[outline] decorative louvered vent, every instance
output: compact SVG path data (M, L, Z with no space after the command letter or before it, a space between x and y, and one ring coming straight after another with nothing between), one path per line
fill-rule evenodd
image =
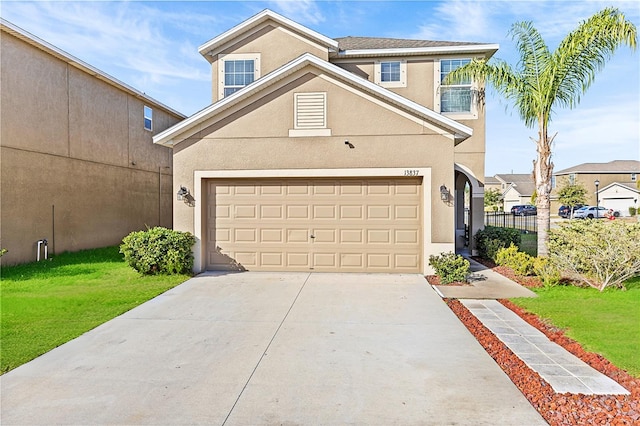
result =
M326 128L326 93L295 93L295 129L322 129Z

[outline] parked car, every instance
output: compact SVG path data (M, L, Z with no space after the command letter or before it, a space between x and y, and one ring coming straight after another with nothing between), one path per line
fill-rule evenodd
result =
M576 204L576 205L571 208L571 207L563 205L559 207L558 214L560 217L565 218L571 218L571 214L572 210L574 212L585 205L581 204Z
M514 215L524 216L533 215L537 215L537 209L535 206L531 205L516 205L511 208L511 214Z
M605 218L608 211L608 209L602 206L584 206L574 212L574 218L580 218L584 219L587 218L591 219L596 218Z

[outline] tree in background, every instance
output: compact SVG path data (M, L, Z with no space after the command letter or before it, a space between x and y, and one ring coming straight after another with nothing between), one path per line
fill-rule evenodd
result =
M587 194L587 190L581 183L571 184L567 179L563 179L563 186L559 188L557 192L559 201L560 203L569 207L570 209L570 217L573 218L574 208L577 205L582 204L582 205L586 204Z
M484 197L484 204L485 208L489 208L494 211L499 211L502 204L502 197L501 192L497 189L492 189L485 190Z
M563 39L555 51L551 52L539 33L530 21L515 23L509 30L521 57L515 69L502 60L474 60L449 74L444 82L455 83L471 79L482 89L486 81L508 100L513 102L526 126L532 129L537 123L538 135L536 142L537 159L533 161L533 170L537 199L538 255L547 257L550 223L550 197L553 168L551 147L555 135L551 138L548 133L552 112L561 107L573 108L578 105L581 97L594 81L596 75L621 45L627 45L634 50L637 44L637 29L618 9L609 7L602 10L583 22ZM479 102L484 98L480 93L475 99Z

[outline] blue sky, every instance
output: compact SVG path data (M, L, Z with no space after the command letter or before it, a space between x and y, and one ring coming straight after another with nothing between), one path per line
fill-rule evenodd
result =
M517 58L513 41L506 35L513 22L532 21L552 50L581 21L607 6L618 7L636 26L640 27L640 2L634 1L461 1L358 1L286 0L264 1L101 1L38 1L34 2L1 0L0 15L14 24L186 115L191 115L211 103L211 80L208 62L197 52L198 46L262 10L269 8L331 38L351 35L492 43L501 45L496 57L515 65ZM640 50L634 52L625 47L620 49L598 77L575 110L557 110L551 119L550 134L558 133L553 148L555 171L586 162L605 162L618 159L640 159ZM510 106L490 89L487 98L487 137L486 176L501 173L531 173L537 129L527 129Z

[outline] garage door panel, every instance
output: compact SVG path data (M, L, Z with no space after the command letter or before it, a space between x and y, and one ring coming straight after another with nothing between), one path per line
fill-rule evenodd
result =
M207 269L223 269L323 271L419 272L421 259L421 178L346 179L318 179L212 180L208 181Z

